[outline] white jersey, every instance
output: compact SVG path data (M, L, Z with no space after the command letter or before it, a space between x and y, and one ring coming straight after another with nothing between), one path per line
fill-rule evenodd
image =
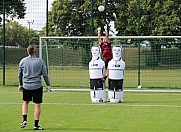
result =
M89 63L89 71L90 79L95 79L102 78L103 77L103 73L105 65L104 61L100 58L96 60L91 60Z
M122 59L118 61L116 61L112 59L113 60L109 61L108 65L109 73L109 79L117 80L124 79L124 75L125 63Z

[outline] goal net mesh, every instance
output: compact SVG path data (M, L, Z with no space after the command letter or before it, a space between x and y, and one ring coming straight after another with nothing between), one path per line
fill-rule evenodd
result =
M138 85L142 85L143 88L148 89L179 89L181 85L181 40L178 36L172 37L167 36L155 37L136 37L124 36L126 37L117 36L113 37L113 35L110 39L112 45L122 45L123 49L122 58L126 63L124 85L125 88L137 88ZM91 47L98 44L97 37L40 37L39 56L43 58L47 65L48 70L52 87L67 89L85 89L89 88L89 74L88 65L91 58ZM107 80L106 83L107 86Z

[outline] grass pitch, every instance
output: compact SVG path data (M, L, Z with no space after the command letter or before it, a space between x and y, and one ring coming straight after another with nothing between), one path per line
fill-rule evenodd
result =
M119 104L115 103L90 103L90 97L89 92L52 92L50 93L44 93L44 101L42 105L42 111L40 121L41 126L46 130L42 131L49 132L114 132L180 132L181 128L181 102L180 93L142 93L124 92L124 103ZM17 87L0 87L0 132L13 132L30 131L34 131L33 128L34 123L33 116L34 105L31 102L29 106L28 123L25 128L20 128L20 123L22 120L21 110L22 100L22 94L19 92L17 92Z

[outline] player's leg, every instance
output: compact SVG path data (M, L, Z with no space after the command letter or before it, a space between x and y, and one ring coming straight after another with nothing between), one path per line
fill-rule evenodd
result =
M27 90L23 88L23 97L22 112L23 120L20 125L22 129L23 128L27 125L27 119L28 111L28 107L29 101L31 101L32 96L31 91Z
M105 60L105 69L107 69L109 61L113 58L109 58L111 59Z
M38 126L40 117L41 111L41 104L39 104L35 103L34 117L34 130L43 130L43 127L42 129L39 125Z
M41 111L41 106L43 95L43 87L40 88L36 90L33 90L33 102L35 103L34 106L35 107L34 110L34 130L42 130L44 129L40 127L39 124L40 117Z
M20 126L22 127L20 128L24 128L26 126L27 122L28 106L29 102L30 101L23 101L22 108L22 112L23 120Z

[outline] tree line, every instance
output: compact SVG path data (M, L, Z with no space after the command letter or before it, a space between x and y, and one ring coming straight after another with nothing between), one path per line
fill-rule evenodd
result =
M134 36L138 35L145 36L177 36L181 35L181 2L177 0L146 0L138 2L138 0L78 0L56 0L52 3L52 7L48 14L48 26L49 36L86 36L97 35L97 27L108 24L114 20L116 32L117 31L116 35L121 36ZM15 42L24 47L28 44L28 38L29 32L27 28L23 27L18 23L12 20L15 18L19 19L23 19L26 13L26 8L24 0L6 0L6 6L5 8L7 17L6 18L10 20L6 25L6 44L15 43ZM42 33L31 30L31 40L34 44L38 42L38 36L45 35L46 27L44 27L41 32ZM0 15L1 27L2 23L3 4L0 0ZM101 12L98 11L98 5L105 5L105 11ZM2 28L0 28L0 32L2 32Z

